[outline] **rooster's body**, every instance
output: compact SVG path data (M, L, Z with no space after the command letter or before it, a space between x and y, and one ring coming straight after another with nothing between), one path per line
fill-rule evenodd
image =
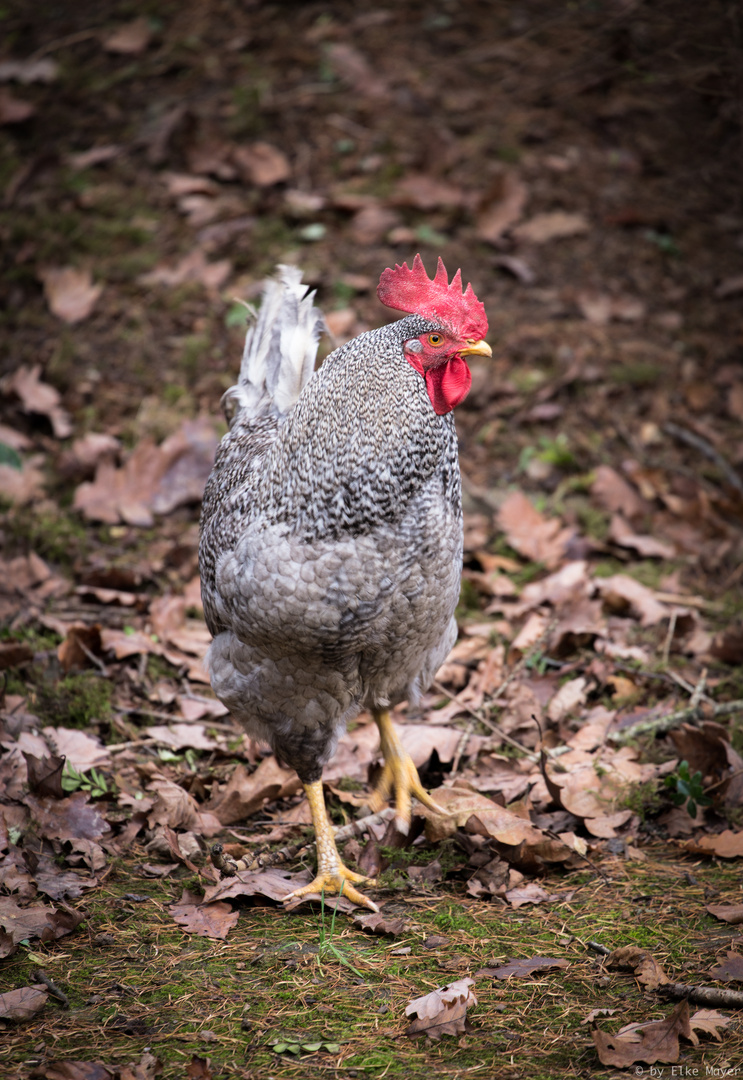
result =
M319 875L308 891L345 887L345 895L374 906L348 882L363 880L340 864L322 801L321 774L349 720L368 707L378 721L386 763L378 803L394 786L401 826L409 822L411 793L432 805L393 730L387 710L402 699L414 700L431 679L456 638L455 613L463 559L459 467L451 401L468 388L468 371L455 363L449 383L442 363L431 374L425 360L444 329L441 318L421 301L420 313L360 336L335 351L312 373L321 319L296 270L283 267L281 280L268 283L257 325L248 333L239 384L226 394L233 414L204 494L200 562L204 608L213 641L207 658L214 692L253 736L264 739L299 775L310 798L317 834ZM382 297L389 305L412 311L402 268L396 268ZM479 331L450 358L462 365L461 352L489 352Z

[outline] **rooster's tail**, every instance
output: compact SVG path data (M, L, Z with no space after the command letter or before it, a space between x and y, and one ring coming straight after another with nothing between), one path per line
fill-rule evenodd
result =
M260 311L256 320L247 333L238 384L229 389L223 396L222 405L232 428L238 415L254 417L264 413L283 415L290 411L313 372L320 335L325 326L321 312L313 305L315 294L301 280L301 271L295 267L280 265L278 277L266 280Z

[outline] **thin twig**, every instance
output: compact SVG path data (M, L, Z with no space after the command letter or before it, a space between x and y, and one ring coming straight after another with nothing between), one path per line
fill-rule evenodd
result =
M668 667L671 647L676 628L677 620L677 609L673 608L670 614L668 630L664 644L662 655L662 663L664 667Z
M539 759L536 754L530 751L517 741L508 736L494 721L474 709L466 702L462 701L459 695L450 693L442 684L434 679L433 688L451 701L455 702L476 720L482 723L506 743L519 750L530 760L535 762Z
M676 1000L687 999L694 1004L727 1008L743 1008L743 992L739 991L705 986L696 986L680 983L666 983L657 987L658 993Z
M243 729L236 723L230 724L214 721L207 717L192 721L178 715L155 710L147 707L115 707L114 712L118 714L150 717L165 720L171 723L188 724L203 724L215 730L233 733L243 733Z
M303 850L308 852L316 847L316 841L309 840L286 846L274 852L270 852L265 848L247 853L237 861L225 853L221 844L212 845L210 855L212 864L226 877L231 877L242 871L254 872L293 861ZM355 835L360 835L367 831L371 825L386 823L396 816L396 809L388 807L381 811L356 820L334 830L336 842L344 842Z
M433 686L437 691L458 704L471 715L471 719L459 742L450 774L455 776L465 746L474 726L473 720L481 722L506 743L519 750L530 760L534 762L539 761L537 755L509 736L491 719L462 700L458 694L453 695L438 681L434 679ZM557 620L552 620L545 628L535 642L522 656L511 671L488 699L487 704L491 706L497 703L508 687L518 676L551 633L557 624Z
M625 743L645 734L662 734L686 722L699 720L702 716L701 707L699 705L692 707L688 707L666 715L647 720L641 721L623 730L609 733L608 738L615 743ZM743 712L743 700L725 702L706 708L704 718L713 719L722 716Z
M690 701L689 708L698 709L706 686L707 678L707 670L705 667L701 673L698 681L693 691Z
M667 422L664 426L664 430L678 440L696 449L715 464L722 473L729 485L735 489L739 494L743 495L743 480L717 449L706 439L698 434L672 422Z
M34 973L34 980L42 983L48 987L50 993L62 1003L65 1008L70 1008L70 1001L66 995L42 969L37 969Z

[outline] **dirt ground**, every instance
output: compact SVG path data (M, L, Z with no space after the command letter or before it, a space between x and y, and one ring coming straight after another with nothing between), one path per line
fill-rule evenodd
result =
M7 0L0 11L0 488L2 507L0 791L0 1059L16 1078L287 1077L547 1076L682 1075L741 1068L740 1002L689 998L690 1019L663 983L737 990L743 976L739 952L743 713L743 13L740 2L443 0L373 5L215 0L55 4ZM465 506L465 564L458 644L421 709L397 714L426 786L451 799L451 829L418 823L408 844L381 822L366 843L351 838L346 857L380 878L383 925L363 926L347 903L281 908L287 880L313 864L296 777L245 737L212 697L200 662L207 644L196 567L199 497L221 432L218 401L237 373L249 304L278 262L301 265L330 327L321 352L390 318L374 293L380 272L417 254L470 280L489 317L493 361L473 364L473 390L457 412ZM371 724L362 716L324 780L334 822L348 825L377 768ZM230 892L207 862L210 841L295 851ZM410 1032L412 1001L470 978L440 1041ZM620 1037L622 1025L654 1022L653 1031ZM540 962L504 974L506 962ZM611 957L623 945L646 955Z

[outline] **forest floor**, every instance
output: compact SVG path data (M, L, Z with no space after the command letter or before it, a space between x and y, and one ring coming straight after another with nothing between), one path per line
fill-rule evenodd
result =
M740 862L743 852L743 23L740 5L608 0L572 4L413 0L361 10L350 0L306 3L212 0L48 4L8 0L0 12L0 492L3 508L0 595L0 1060L5 1076L59 1080L249 1077L580 1077L737 1075L743 1068ZM237 374L249 304L278 262L299 264L329 322L323 351L390 318L374 294L380 270L417 254L468 279L488 312L493 361L473 364L473 390L457 412L465 506L465 563L457 645L419 708L395 712L403 741L448 816L438 821L417 816L407 839L381 814L345 843L345 858L378 879L379 918L327 897L285 909L280 899L313 868L308 808L295 775L245 736L212 694L201 662L208 643L197 574L199 498L224 426L218 400ZM324 772L329 809L339 827L357 821L379 768L376 726L362 714ZM221 882L207 855L212 842L261 855L263 865Z

